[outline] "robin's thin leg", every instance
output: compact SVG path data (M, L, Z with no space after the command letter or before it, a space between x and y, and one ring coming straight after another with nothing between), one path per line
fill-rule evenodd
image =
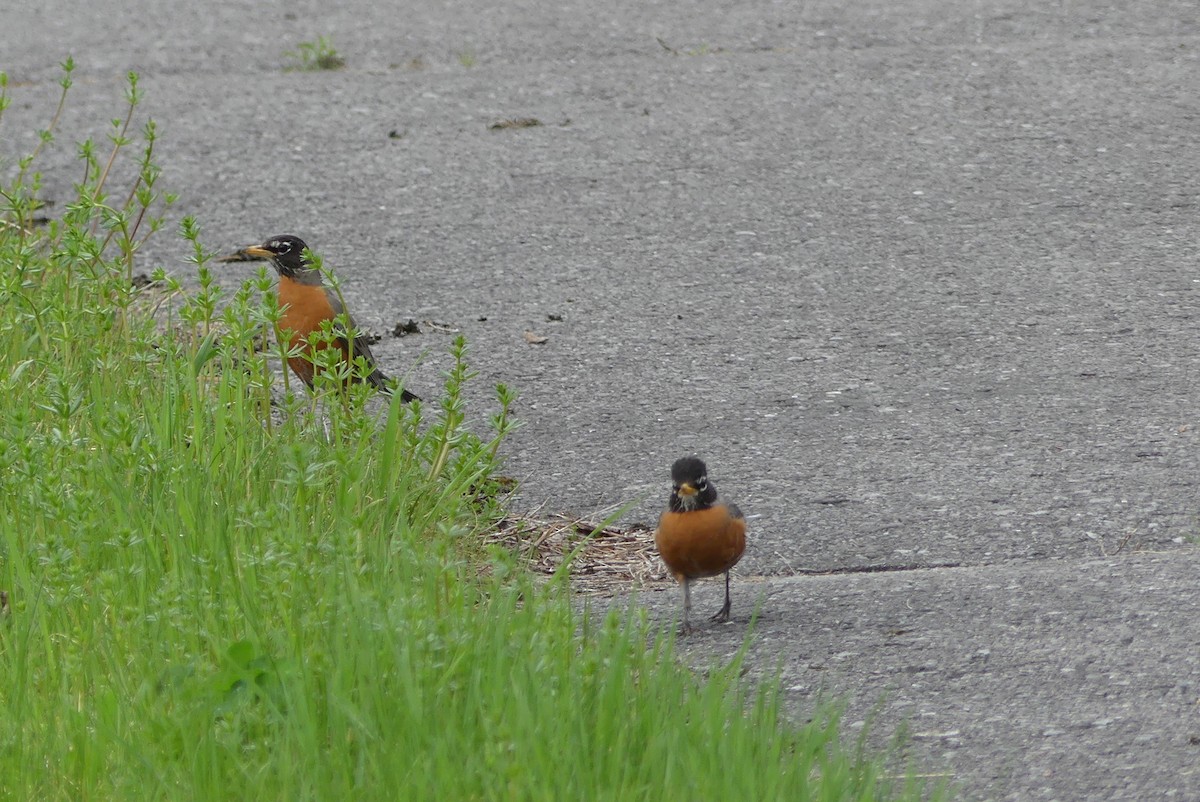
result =
M729 620L731 607L730 590L730 574L728 570L725 573L725 597L723 606L717 613L712 616L710 620L717 622L725 622Z
M689 619L691 606L690 597L690 580L685 577L682 582L684 599L683 612L683 618L679 633L681 635L688 635L692 630Z

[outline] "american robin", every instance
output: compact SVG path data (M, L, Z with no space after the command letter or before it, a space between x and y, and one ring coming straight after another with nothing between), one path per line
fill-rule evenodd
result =
M746 524L740 509L735 504L719 502L716 487L709 482L705 463L696 457L683 457L674 462L671 471L673 485L667 510L662 513L655 536L656 546L666 566L682 585L684 598L683 621L680 634L687 634L690 630L689 615L691 606L689 585L691 580L725 574L725 597L723 606L710 620L721 622L728 620L731 607L729 590L730 570L740 559L744 552Z
M345 310L336 293L324 286L320 272L302 257L307 245L299 238L290 234L271 237L262 246L250 246L220 260L224 262L263 260L270 261L279 275L278 302L284 311L279 324L280 331L291 331L289 349L303 348L299 355L287 359L292 372L311 389L313 385L315 365L310 356L314 349L329 347L326 343L309 344L309 338L314 331L319 331L324 320L334 321ZM387 376L378 368L365 336L360 333L353 341L351 357L345 338L335 340L345 360L362 356L371 370L365 380L378 390L391 395L392 390ZM418 400L417 396L407 390L402 390L402 402ZM346 314L352 328L357 328L353 318ZM335 323L338 331L343 330Z

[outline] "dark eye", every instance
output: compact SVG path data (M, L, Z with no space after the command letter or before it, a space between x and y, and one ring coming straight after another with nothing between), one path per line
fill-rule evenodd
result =
M707 477L700 477L696 484L697 489L702 491L707 488L708 482Z

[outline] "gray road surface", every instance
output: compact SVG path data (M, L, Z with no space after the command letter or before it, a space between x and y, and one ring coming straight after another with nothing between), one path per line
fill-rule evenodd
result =
M754 605L763 605L754 654L757 671L780 666L798 711L819 691L848 696L854 722L879 703L881 722L911 724L913 754L978 799L1200 799L1200 593L1197 589L1197 297L1200 98L1200 6L1193 0L762 2L367 3L125 3L7 2L0 31L0 58L17 100L0 127L0 153L28 147L53 108L57 62L72 53L80 68L62 139L101 136L118 109L124 72L137 69L162 135L163 177L218 251L288 231L302 235L338 269L359 322L380 331L410 317L447 323L470 336L485 406L492 381L518 387L523 428L510 444L508 470L523 481L519 505L593 516L633 500L629 521L652 522L665 498L670 461L692 451L707 458L716 484L750 514L752 542L735 584L735 622L695 636L688 650L700 666L737 648ZM430 331L374 347L384 366L428 396L445 364L446 336ZM341 72L283 72L286 49L327 34L349 64ZM77 170L65 144L43 160L48 196L66 197ZM146 259L185 274L183 244L164 237ZM664 621L675 614L675 593L642 597ZM490 131L494 121L536 117L541 126ZM717 586L703 586L697 602L717 604ZM549 338L530 346L526 329Z

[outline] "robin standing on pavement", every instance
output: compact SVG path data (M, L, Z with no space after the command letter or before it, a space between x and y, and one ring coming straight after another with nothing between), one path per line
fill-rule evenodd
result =
M746 521L736 505L718 501L717 489L708 481L706 465L698 457L684 457L674 462L671 472L673 484L667 510L662 513L655 539L659 553L667 567L683 587L684 605L681 635L690 632L690 582L695 579L725 574L725 597L723 607L710 619L719 622L728 621L731 605L729 590L730 570L740 560L745 548Z
M312 334L321 330L323 320L334 322L335 331L345 333L344 328L335 319L345 311L337 294L323 285L321 273L303 256L307 246L300 238L290 235L280 235L268 239L263 245L248 247L220 261L243 261L261 259L270 261L279 275L278 302L283 314L278 327L281 332L290 332L289 352L297 354L286 359L290 368L311 390L313 384L315 367L312 351L335 345L341 349L343 359L364 358L370 371L364 380L379 390L391 395L390 380L377 366L364 334L358 333L350 347L344 337L338 337L333 343L309 342ZM417 396L406 390L401 390L402 402L418 400ZM346 312L350 328L357 329L354 319Z

